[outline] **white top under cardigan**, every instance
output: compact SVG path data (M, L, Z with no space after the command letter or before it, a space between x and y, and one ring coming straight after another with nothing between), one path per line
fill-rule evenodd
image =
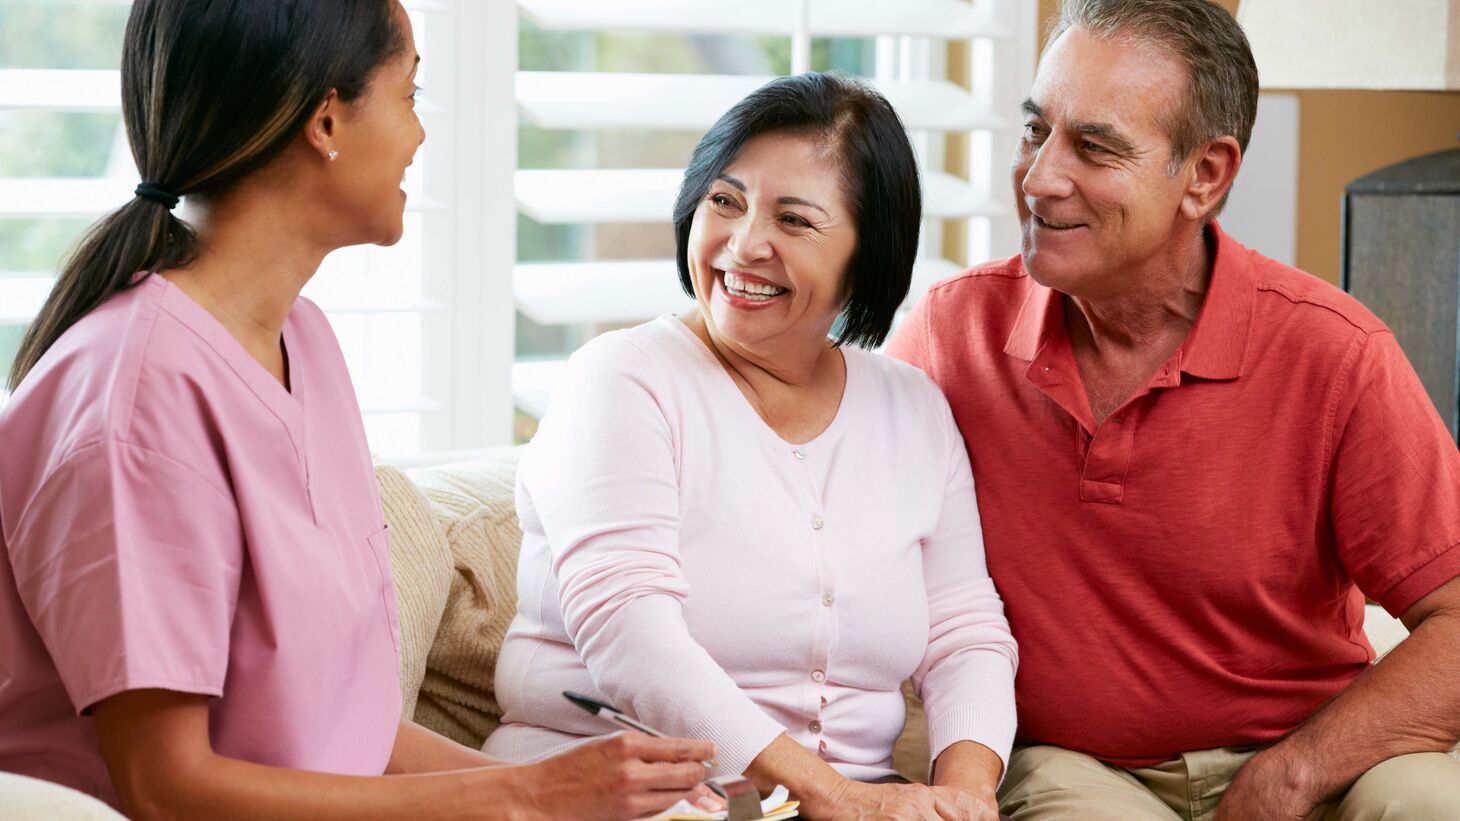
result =
M876 354L845 347L846 387L836 418L821 435L802 445L787 443L762 421L707 347L677 317L665 316L641 326L597 337L571 357L566 376L518 469L517 508L524 534L518 578L519 610L501 650L495 681L505 723L485 744L485 752L514 762L537 759L614 728L565 701L564 689L599 697L667 734L714 741L721 771L739 772L783 732L851 778L870 779L891 773L892 747L906 720L900 683L911 675L926 704L932 756L958 740L977 740L1007 760L1016 724L1013 685L1018 653L986 569L971 472L963 442L942 393L920 370Z

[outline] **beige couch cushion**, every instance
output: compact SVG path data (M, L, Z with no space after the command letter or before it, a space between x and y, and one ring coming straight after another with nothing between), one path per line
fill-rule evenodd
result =
M500 723L501 711L493 691L496 657L516 609L516 572L521 533L517 525L514 498L515 471L520 449L507 448L488 451L471 461L409 470L408 474L432 505L448 543L454 566L446 607L428 658L425 675L414 716L418 723L470 747L478 748Z
M422 493L400 469L378 463L375 468L384 518L390 527L390 552L400 634L400 683L403 700L403 716L412 716L416 709L417 697L426 673L428 651L432 644L445 608L454 570L452 555L434 511Z

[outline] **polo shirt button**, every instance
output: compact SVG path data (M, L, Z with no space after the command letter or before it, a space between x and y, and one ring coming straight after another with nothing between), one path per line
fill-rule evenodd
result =
M796 449L792 451L793 457L797 460L806 460L806 453L800 449Z
M823 671L819 670L816 670L811 673L812 680L819 683L825 681L825 675Z
M824 520L819 516L813 516L811 523L812 529L820 531L824 525Z
M809 723L808 728L809 731L814 734L820 734L823 728L822 723L818 720L814 720Z
M822 593L821 600L822 605L826 607L831 607L835 602L835 597L831 592Z

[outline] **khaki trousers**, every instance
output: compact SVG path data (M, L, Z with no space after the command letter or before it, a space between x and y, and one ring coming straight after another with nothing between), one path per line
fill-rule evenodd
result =
M1156 766L1127 768L1107 765L1089 756L1053 746L1016 747L999 793L1000 811L1017 821L1208 821L1214 817L1221 797L1241 766L1253 755L1253 748L1222 748L1192 752ZM1439 752L1399 756L1380 763L1356 781L1340 800L1319 807L1309 817L1310 821L1370 821L1403 819L1417 821L1454 821L1460 818L1460 761Z

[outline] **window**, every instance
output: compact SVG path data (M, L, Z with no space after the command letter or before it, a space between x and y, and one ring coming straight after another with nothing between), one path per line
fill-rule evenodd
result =
M1035 27L1033 4L987 0L906 0L897 3L850 0L743 0L734 4L659 0L519 0L520 60L514 90L520 122L515 180L517 261L513 274L516 338L513 384L518 440L528 438L550 397L568 353L599 332L644 321L688 305L676 276L670 212L683 167L700 136L733 103L777 74L835 69L870 79L899 110L924 169L926 222L909 305L933 282L992 254L990 222L1011 214L1011 205L991 181L1013 149L1006 138L1015 132L1017 103L1032 74Z
M972 262L1016 251L1011 201L1002 177L1017 136L1017 105L1033 75L1037 8L1024 0L746 0L731 4L691 0L406 0L422 55L420 115L429 136L408 174L406 235L397 247L344 249L330 256L305 292L329 314L356 383L372 449L389 456L499 444L530 437L566 356L597 332L642 321L687 304L675 277L669 213L683 164L704 129L737 99L778 73L833 68L873 79L901 112L924 167L927 217L911 302L929 283ZM8 367L24 327L46 296L63 255L91 220L128 200L138 179L120 122L117 67L128 2L6 0L0 3L0 367Z
M12 0L0 4L0 365L8 369L24 329L44 301L62 259L92 220L130 200L138 178L121 121L118 65L129 3ZM381 452L397 454L450 446L450 371L435 364L450 359L452 339L434 332L454 300L455 235L462 230L458 213L450 207L455 197L454 157L428 143L408 172L405 239L393 248L355 247L332 254L303 292L326 309L354 378L372 447ZM450 39L456 3L407 1L422 53L430 57L435 43ZM427 95L417 106L427 130L451 132L456 108ZM441 63L427 58L422 64L419 83L429 88Z

